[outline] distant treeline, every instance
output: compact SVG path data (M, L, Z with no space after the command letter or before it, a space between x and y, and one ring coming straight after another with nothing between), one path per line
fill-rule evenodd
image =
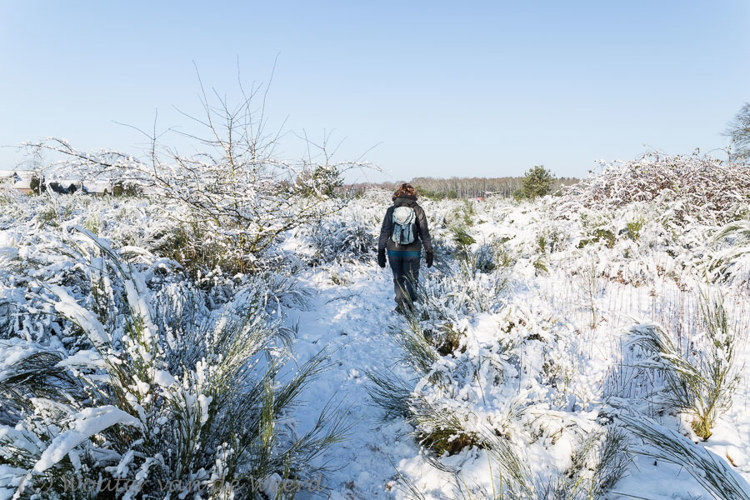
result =
M464 178L453 177L446 179L427 177L417 177L408 182L416 187L421 196L437 199L450 198L474 198L495 195L505 197L511 197L516 191L522 187L522 177L478 178L480 177ZM341 186L341 190L350 195L358 195L370 189L377 188L388 190L395 190L403 181L393 183L389 182L381 183L360 183ZM562 186L574 184L578 182L577 178L562 177L554 179L552 193Z

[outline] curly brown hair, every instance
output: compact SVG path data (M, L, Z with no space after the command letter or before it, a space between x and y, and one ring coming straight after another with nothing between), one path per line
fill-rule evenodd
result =
M392 196L392 200L394 200L401 197L406 198L410 198L416 200L418 196L416 189L411 185L407 183L403 183L394 193Z

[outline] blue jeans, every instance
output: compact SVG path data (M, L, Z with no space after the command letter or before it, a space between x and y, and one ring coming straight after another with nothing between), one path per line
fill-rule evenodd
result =
M410 306L412 302L417 299L416 288L419 272L421 253L420 251L394 251L388 250L388 257L389 263L394 277L393 277L395 296L395 300L399 307Z

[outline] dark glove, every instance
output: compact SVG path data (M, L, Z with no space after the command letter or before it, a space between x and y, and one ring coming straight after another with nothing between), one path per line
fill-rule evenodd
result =
M378 264L381 268L385 268L386 264L386 260L385 251L384 249L378 251Z
M426 254L426 263L428 268L432 267L434 258L434 255L432 251L427 251Z

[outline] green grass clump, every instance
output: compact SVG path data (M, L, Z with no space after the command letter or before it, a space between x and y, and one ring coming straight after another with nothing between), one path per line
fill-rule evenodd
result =
M579 242L578 247L580 249L584 248L585 246L603 241L608 248L613 248L615 244L616 240L616 236L612 231L605 229L600 228L593 231L593 235L587 239L583 239Z
M633 342L648 352L654 353L665 378L668 402L673 406L691 415L691 426L696 435L704 440L708 440L718 417L731 406L733 396L737 387L741 370L737 364L737 356L736 349L739 336L729 320L721 298L711 299L704 295L701 304L701 319L706 338L705 346L695 354L683 352L672 340L671 336L660 327L653 325L639 325L633 329L634 337Z
M469 234L465 228L460 226L455 226L457 227L452 228L453 239L455 243L459 245L464 247L469 246L476 243L476 239Z
M640 232L645 225L645 221L643 218L630 222L626 223L626 230L628 235L633 241L638 241L640 237Z

